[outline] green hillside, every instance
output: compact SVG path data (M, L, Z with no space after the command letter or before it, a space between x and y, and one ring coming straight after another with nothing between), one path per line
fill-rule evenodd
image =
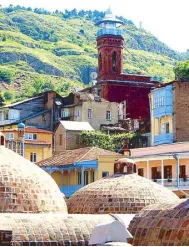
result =
M0 10L0 90L5 91L9 89L9 92L4 93L6 100L14 101L34 94L46 89L56 89L60 94L65 95L75 87L82 87L90 82L90 71L97 68L97 60L96 37L97 28L94 24L95 20L103 16L103 12L93 11L80 11L79 13L75 10L71 11L50 13L46 11L38 9L34 10L11 6L11 7ZM145 74L149 74L156 79L164 81L171 81L174 77L173 68L178 62L184 59L185 54L180 54L170 49L164 44L157 40L153 35L141 28L137 28L132 22L121 17L125 23L123 30L125 40L124 59L124 72L131 73L141 72Z

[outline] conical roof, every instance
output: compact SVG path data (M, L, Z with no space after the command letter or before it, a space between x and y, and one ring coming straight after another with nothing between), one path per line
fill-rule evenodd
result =
M54 180L44 171L36 165L27 160L14 152L8 149L3 146L0 146L0 212L19 213L35 213L46 212L44 213L53 212L67 212L67 207L65 202L63 196Z
M175 194L164 187L143 177L137 176L139 175L132 173L134 174L116 174L112 176L103 178L82 188L76 192L73 196L71 196L67 202L68 208L68 213L83 214L99 214L116 213L127 214L136 213L146 206L150 204L154 204L160 202L173 201L180 200ZM129 163L128 172L131 173L131 167L132 163Z
M132 220L128 229L133 236L133 240L130 242L135 246L189 246L189 199L182 200L180 199L179 201L170 203L168 198L167 203L161 203L148 206L145 208Z

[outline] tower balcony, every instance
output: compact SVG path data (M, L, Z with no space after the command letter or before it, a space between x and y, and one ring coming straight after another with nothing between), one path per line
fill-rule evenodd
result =
M122 30L114 28L103 28L99 30L98 29L97 36L98 37L105 35L111 35L122 36L123 35Z

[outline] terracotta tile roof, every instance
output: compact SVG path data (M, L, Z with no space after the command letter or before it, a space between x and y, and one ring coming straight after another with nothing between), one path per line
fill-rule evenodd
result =
M51 131L46 130L37 128L35 127L26 126L25 129L25 133L42 133L49 134L53 134L53 132ZM4 132L16 132L18 131L17 127L16 129L7 129L1 130L2 134Z
M57 166L72 165L76 162L81 161L92 160L96 160L101 155L121 155L114 152L107 150L95 147L84 147L86 148L82 148L73 150L67 150L57 154L45 160L41 161L37 163L40 166Z
M25 140L24 143L26 144L39 145L52 145L50 144L52 143L43 141L31 140Z
M177 153L184 152L189 152L189 142L185 142L181 143L177 143L165 145L161 145L152 147L143 148L131 149L131 156L134 157L138 157L154 155L167 154Z

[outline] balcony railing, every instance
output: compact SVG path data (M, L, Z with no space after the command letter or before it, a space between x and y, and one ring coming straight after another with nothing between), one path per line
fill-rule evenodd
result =
M156 135L154 137L154 145L164 144L173 143L174 137L174 133L166 133L162 134Z
M175 178L172 178L168 179L152 179L152 181L157 182L157 183L166 187L173 190L177 188L177 179ZM186 179L180 178L179 181L179 188L185 190L183 189L188 189L189 187L189 180L187 177Z
M98 30L97 35L97 37L104 35L113 35L122 36L122 30L114 28L106 28Z
M16 119L2 120L0 120L0 125L4 125L13 123L19 120L19 118L16 118Z

